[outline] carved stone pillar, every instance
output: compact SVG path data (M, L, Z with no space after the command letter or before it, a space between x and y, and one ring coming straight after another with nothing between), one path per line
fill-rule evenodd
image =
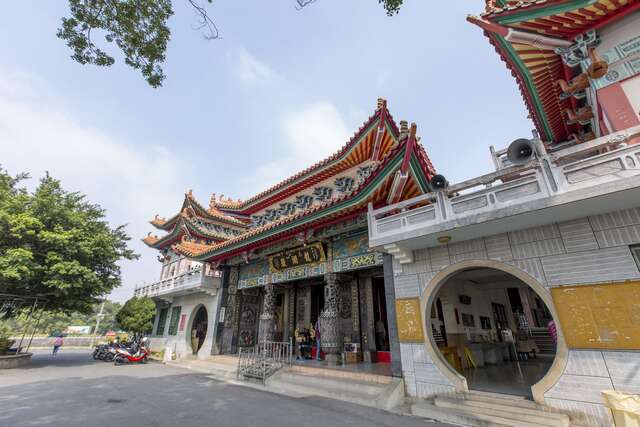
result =
M339 356L341 352L342 342L339 325L339 286L336 274L330 273L325 275L324 300L324 309L320 315L321 335L321 345L329 364L339 364Z
M274 285L265 285L264 290L263 309L260 317L259 336L259 342L266 341L273 341L275 334L275 321L276 295Z
M226 294L224 293L220 296L227 299L223 304L226 306L224 321L222 325L221 342L220 346L222 354L232 354L236 353L236 349L238 326L239 309L240 301L237 288L238 280L238 268L234 266L229 267L225 267L224 278L227 283Z

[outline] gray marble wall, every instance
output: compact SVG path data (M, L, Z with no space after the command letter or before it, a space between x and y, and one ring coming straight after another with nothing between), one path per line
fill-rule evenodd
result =
M395 293L396 298L421 297L426 286L440 270L461 261L475 259L501 261L523 270L547 288L563 285L574 285L640 279L640 271L628 246L634 244L640 244L640 207L561 223L555 223L498 235L414 251L414 263L401 265L395 259L393 264ZM600 390L613 389L634 393L640 393L640 352L624 351L589 351L571 350L566 368L560 379L545 395L547 404L588 415L584 422L594 425L611 425L610 412L603 406ZM408 395L422 397L454 391L453 386L431 361L422 344L400 344L403 373Z

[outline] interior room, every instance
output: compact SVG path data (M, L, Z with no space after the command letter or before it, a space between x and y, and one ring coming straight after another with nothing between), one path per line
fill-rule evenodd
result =
M469 389L531 397L531 386L540 380L550 368L556 351L555 328L551 314L542 299L531 287L510 274L490 268L480 268L462 271L448 279L438 291L430 310L430 331L439 350L451 367L466 378Z

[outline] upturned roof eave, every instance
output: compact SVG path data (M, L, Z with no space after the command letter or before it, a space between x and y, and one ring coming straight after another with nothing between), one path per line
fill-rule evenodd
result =
M406 143L396 147L383 161L372 175L355 191L348 196L340 199L334 199L325 206L316 207L272 226L266 227L253 235L247 237L239 236L235 242L231 239L223 244L195 257L199 261L206 261L226 259L231 257L262 240L267 239L291 229L309 224L324 216L333 215L340 211L353 209L355 205L361 204L365 206L369 201L368 197L374 194L376 189L383 185L386 180L392 178L393 174L399 169L405 156ZM419 170L429 181L432 176L430 170L422 166L423 163L418 160L417 148L418 144L413 144L411 156L418 165Z
M237 214L248 216L257 211L278 202L283 197L277 197L286 192L289 188L296 186L298 191L305 188L305 182L313 182L313 178L328 168L340 163L355 149L359 142L363 141L369 133L376 130L377 122L383 117L388 132L397 140L399 136L399 131L397 126L385 104L383 108L378 109L360 128L341 149L327 158L304 170L292 176L251 198L239 204L235 201L233 205L227 205L223 202L216 205L221 211L231 214Z

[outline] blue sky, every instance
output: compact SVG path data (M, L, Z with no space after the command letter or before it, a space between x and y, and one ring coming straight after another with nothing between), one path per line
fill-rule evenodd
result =
M36 178L48 170L69 190L80 190L107 209L112 224L128 223L133 247L143 256L140 261L123 264L123 286L111 295L122 301L130 296L135 283L155 281L160 272L156 254L138 241L154 228L145 223L157 213L168 217L178 210L184 193L189 189L205 204L213 192L234 198L245 198L256 193L336 151L374 111L377 97L386 97L394 118L417 122L422 141L438 171L454 182L491 171L488 146L505 147L513 139L530 135L531 124L515 81L479 29L465 21L465 15L481 12L484 1L457 0L446 2L407 0L398 16L388 17L376 0L320 0L298 11L293 0L216 0L209 9L221 32L220 40L206 41L194 28L197 22L186 1L174 0L176 13L170 21L172 36L165 66L167 77L164 87L152 90L137 72L124 65L111 45L106 50L116 53L117 64L109 69L78 65L69 58L70 51L55 35L61 16L67 13L65 1L24 1L7 3L0 18L0 145L0 164L11 172L28 171Z

